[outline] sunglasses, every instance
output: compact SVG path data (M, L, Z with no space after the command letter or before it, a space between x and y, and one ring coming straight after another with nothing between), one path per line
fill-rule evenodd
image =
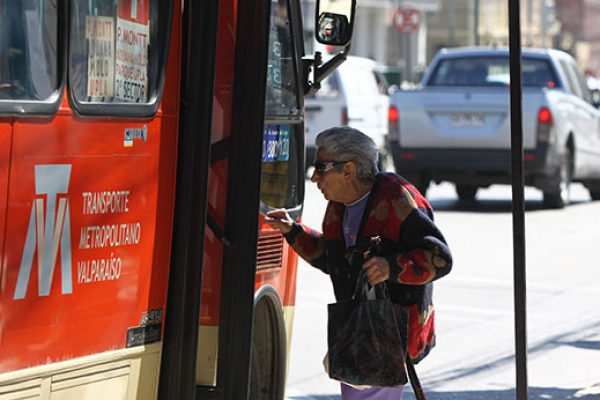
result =
M316 161L313 165L315 169L315 170L318 174L322 175L332 169L337 165L343 164L349 161L334 160L332 161Z

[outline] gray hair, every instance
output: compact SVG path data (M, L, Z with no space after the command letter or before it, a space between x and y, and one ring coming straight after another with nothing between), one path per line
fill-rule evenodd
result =
M357 178L361 180L373 180L378 172L377 164L379 151L377 146L371 138L358 130L347 126L340 126L327 129L318 134L315 140L317 149L322 149L334 155L336 160L354 161L357 171Z

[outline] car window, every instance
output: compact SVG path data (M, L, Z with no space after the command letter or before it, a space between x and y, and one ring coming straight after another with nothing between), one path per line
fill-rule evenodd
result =
M385 76L382 72L377 71L373 71L376 81L378 90L380 94L388 95L389 86L388 82Z
M340 92L339 78L336 71L329 76L321 82L321 88L317 91L315 95L309 97L309 98L328 99L335 99L339 97Z
M379 92L376 80L372 70L365 68L357 68L350 71L343 71L348 76L346 76L348 83L344 88L346 92L349 96L371 96L375 95Z
M507 56L478 57L460 57L443 60L438 65L428 81L428 86L472 86L479 87L508 86L510 78L509 60ZM547 60L540 58L524 57L521 65L522 73L522 87L542 87L555 88L559 85L555 72Z
M572 70L582 98L588 103L592 103L592 95L587 85L584 77L580 71L575 65L570 63L570 69Z
M564 60L560 60L559 63L561 66L563 71L569 87L572 93L580 97L582 96L581 89L577 83L576 78L570 68L569 64Z

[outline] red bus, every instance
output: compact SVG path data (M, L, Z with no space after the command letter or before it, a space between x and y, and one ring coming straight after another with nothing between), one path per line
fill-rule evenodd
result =
M347 47L331 62L319 67L319 57L304 58L302 17L299 0L223 0L219 2L147 0L0 0L0 321L0 399L161 399L224 398L279 399L283 398L295 294L296 258L281 236L262 223L261 212L284 206L300 219L304 192L303 94L318 89L318 82L344 58L352 29L354 1L316 2L317 35L323 43Z

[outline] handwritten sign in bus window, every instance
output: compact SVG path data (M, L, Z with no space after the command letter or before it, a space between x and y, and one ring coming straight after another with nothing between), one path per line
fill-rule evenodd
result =
M114 20L112 17L96 16L86 16L86 38L88 42L88 51L87 96L93 98L112 97L114 85L113 83L115 59L114 56Z
M284 161L284 162L289 160L290 125L268 125L264 127L263 142L262 161L265 163L279 162Z
M124 102L143 103L148 101L148 77L147 73L148 63L149 29L149 24L143 24L130 21L122 18L117 18L117 25L116 58L115 69L115 97Z

